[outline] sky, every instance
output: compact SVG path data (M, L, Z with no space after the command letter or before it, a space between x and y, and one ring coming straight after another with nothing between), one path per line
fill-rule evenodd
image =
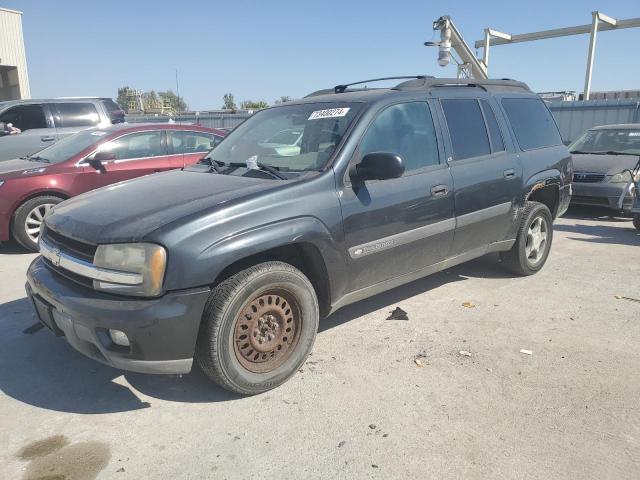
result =
M271 104L283 94L296 98L318 89L359 80L385 76L422 74L455 77L455 68L437 66L437 49L424 47L424 41L439 39L431 23L441 15L450 15L470 45L482 38L486 27L513 34L591 23L591 11L599 10L617 19L640 17L640 0L451 1L306 0L232 1L183 0L179 2L162 0L97 1L85 0L0 0L0 7L21 10L32 97L81 96L117 96L117 88L124 85L143 90L176 90L175 73L178 69L179 91L193 110L221 108L224 93L233 93L237 102L244 100L264 100ZM492 47L488 75L497 78L509 77L527 82L534 91L583 90L589 35ZM640 89L640 28L599 33L595 59L592 90Z

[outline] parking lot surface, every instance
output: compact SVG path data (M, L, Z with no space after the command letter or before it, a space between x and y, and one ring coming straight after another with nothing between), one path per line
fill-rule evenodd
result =
M184 377L146 376L118 371L85 358L46 330L24 333L36 321L24 292L25 270L34 256L11 246L0 247L0 479L66 478L70 480L163 478L190 479L281 478L326 479L330 478L601 479L640 479L640 304L640 239L628 219L615 219L585 210L573 210L556 223L553 249L544 270L530 278L515 277L505 272L491 255L352 305L323 320L312 356L294 378L282 386L258 397L236 397L209 383L198 370ZM408 313L408 320L385 320L398 305Z

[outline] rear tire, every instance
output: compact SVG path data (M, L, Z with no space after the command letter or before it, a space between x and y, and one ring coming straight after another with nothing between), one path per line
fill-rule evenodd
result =
M48 195L33 198L25 202L17 208L13 216L11 231L14 239L23 247L28 250L34 252L38 252L38 241L40 230L44 217L53 206L63 201L60 197Z
M289 264L281 262L265 262L246 269L225 280L213 289L206 304L196 348L196 361L204 373L212 380L227 390L244 395L258 394L277 387L289 379L304 363L314 344L319 322L319 309L316 295L312 285L304 274Z
M636 229L636 230L640 231L640 214L634 214L633 219L633 224Z
M506 268L519 275L531 275L536 273L544 266L551 248L553 237L552 215L547 206L538 202L526 202L521 219L521 223L515 243L509 251L500 253L501 260Z

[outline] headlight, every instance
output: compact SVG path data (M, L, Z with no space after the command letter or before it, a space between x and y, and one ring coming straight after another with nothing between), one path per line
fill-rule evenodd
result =
M625 172L619 173L612 176L609 180L610 183L627 183L631 181L632 179L631 173L627 171Z
M96 290L125 295L153 297L161 295L167 257L166 250L160 245L145 243L130 243L126 244L98 245L93 262L95 266L117 271L131 273L139 273L142 277L142 283L135 285L126 285L98 280L93 280L93 285Z
M0 187L5 183L4 180L0 180Z

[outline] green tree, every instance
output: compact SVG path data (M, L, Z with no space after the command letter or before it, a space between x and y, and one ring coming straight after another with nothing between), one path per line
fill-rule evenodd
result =
M163 92L159 92L158 95L161 101L166 105L168 104L176 113L182 112L187 110L188 106L182 97L181 97L176 94L171 90L168 90Z
M226 93L223 97L223 103L224 101L223 107L225 110L229 110L233 111L237 110L233 94L229 93Z
M145 110L154 109L159 108L160 102L158 96L154 90L149 91L143 94L143 102Z
M122 109L126 112L128 112L129 107L128 102L129 102L128 93L131 89L127 86L126 86L118 88L117 98L116 101Z
M263 100L255 101L250 100L246 100L246 101L241 102L241 109L256 110L263 109L268 107L269 106L267 102Z

